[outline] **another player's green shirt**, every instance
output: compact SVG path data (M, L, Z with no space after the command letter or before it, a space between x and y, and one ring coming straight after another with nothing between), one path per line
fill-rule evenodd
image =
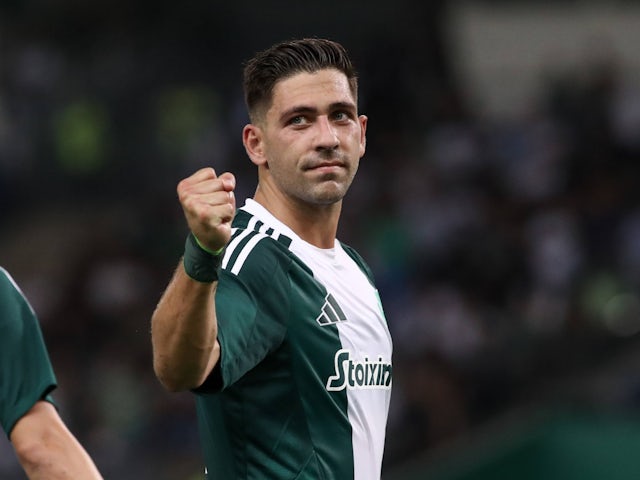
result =
M377 480L380 475L392 380L392 343L380 300L369 269L354 250L337 242L335 248L324 251L305 242L256 202L248 200L234 218L232 238L224 255L216 299L221 359L211 376L197 392L197 411L208 477L213 480L270 480L285 479L308 480Z
M56 387L56 381L36 316L29 303L11 277L4 269L0 268L0 424L8 436L16 423L38 400L45 399L50 400L46 395Z

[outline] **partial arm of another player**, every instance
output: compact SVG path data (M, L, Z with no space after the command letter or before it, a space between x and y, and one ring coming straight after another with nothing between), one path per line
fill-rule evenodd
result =
M203 383L219 359L220 351L217 339L217 323L215 309L215 292L218 281L204 282L193 279L187 273L181 260L153 315L151 324L154 370L161 383L171 392L196 388ZM191 232L206 249L214 252L223 248L230 239L232 221L235 214L235 199L233 194L235 179L231 173L225 173L217 177L213 168L203 168L178 184L178 196Z
M94 480L102 478L95 465L87 453L63 422L54 406L47 401L38 401L15 425L10 434L10 438L17 455L19 461L30 480Z

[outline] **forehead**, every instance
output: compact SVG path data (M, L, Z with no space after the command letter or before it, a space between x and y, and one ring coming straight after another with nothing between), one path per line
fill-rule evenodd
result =
M312 73L302 72L281 80L274 85L271 110L280 111L301 105L319 107L338 102L355 103L356 99L350 89L347 77L340 70L330 69L324 69Z

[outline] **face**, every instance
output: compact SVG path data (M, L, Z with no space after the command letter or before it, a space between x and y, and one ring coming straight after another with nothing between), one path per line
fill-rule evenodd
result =
M365 148L366 116L358 116L356 101L350 90L346 76L337 70L327 69L312 73L301 73L280 81L274 87L272 104L259 125L250 125L245 128L244 136L245 144L252 161L260 167L261 188L294 202L301 202L308 205L329 205L340 201L346 193L354 177Z

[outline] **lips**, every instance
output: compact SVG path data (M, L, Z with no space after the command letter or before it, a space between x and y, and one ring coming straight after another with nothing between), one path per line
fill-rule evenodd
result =
M311 169L329 168L332 167L344 167L344 165L340 162L326 162L311 167Z
M304 170L310 170L326 168L334 168L332 167L345 168L345 163L339 160L324 160L317 162L311 162L304 166Z

